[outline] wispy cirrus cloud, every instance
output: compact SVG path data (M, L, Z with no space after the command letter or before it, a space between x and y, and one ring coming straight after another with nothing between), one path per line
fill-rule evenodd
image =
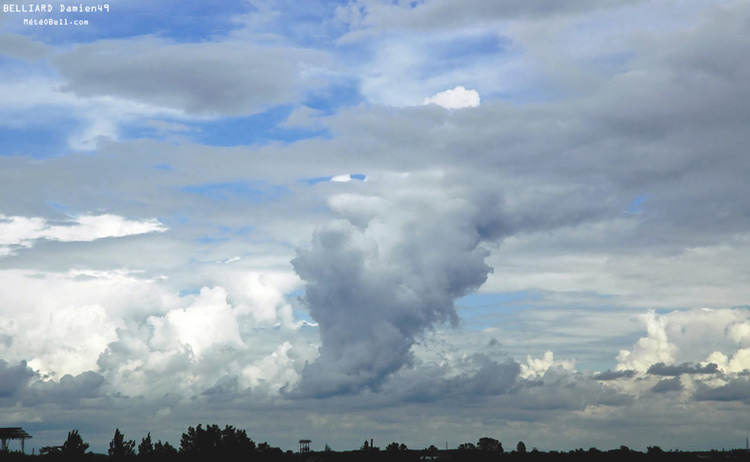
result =
M74 219L63 221L51 221L38 217L5 216L0 214L0 255L13 253L14 249L25 247L29 248L33 246L35 242L41 239L62 242L87 242L105 238L120 237L158 232L165 232L168 228L156 219L138 220L130 220L120 216L108 214L101 215L82 215Z

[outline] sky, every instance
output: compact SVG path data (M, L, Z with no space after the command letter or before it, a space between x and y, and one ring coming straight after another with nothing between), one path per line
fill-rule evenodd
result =
M367 439L382 447L394 441L414 448L456 446L488 435L512 449L519 440L539 450L660 446L665 449L698 450L743 447L750 432L750 131L750 4L747 0L467 1L433 0L228 0L217 6L189 0L118 0L74 5L51 0L52 12L27 11L42 3L4 4L0 17L0 427L21 426L33 436L26 449L62 444L68 431L76 428L95 451L105 452L116 428L137 442L147 435L176 445L188 426L213 423L246 429L250 438L289 450L309 438L313 449L355 450ZM67 12L64 8L82 5L91 11Z

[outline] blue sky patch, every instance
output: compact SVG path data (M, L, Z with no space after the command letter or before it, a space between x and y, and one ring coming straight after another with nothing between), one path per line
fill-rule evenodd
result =
M351 80L337 82L322 89L312 91L306 96L305 105L313 109L320 111L324 114L329 115L335 112L336 109L349 106L355 106L365 101L361 93L358 82Z
M304 180L303 181L309 185L314 185L323 182L327 182L331 180L332 176L327 176L323 177L316 177Z
M174 167L170 166L172 165L164 164L158 164L153 166L154 169L161 170L170 171L174 170Z
M200 289L183 289L179 290L179 297L184 297L193 295L197 295L200 293Z
M333 179L335 175L326 176L303 179L302 182L310 185L314 185L320 183L329 182ZM365 181L366 179L366 175L358 173L354 173L349 175L352 180Z
M288 143L322 135L325 132L319 129L291 128L280 127L279 125L287 119L293 110L292 106L278 106L260 114L244 117L223 118L213 121L205 122L199 125L199 129L194 136L199 142L213 146L220 146L263 145L274 141Z
M632 214L643 213L643 209L640 207L648 200L649 196L647 195L642 195L635 198L631 203L627 211L628 213Z
M5 156L26 155L36 158L47 158L58 157L70 152L68 145L70 134L78 128L76 121L69 120L65 121L58 121L54 123L34 124L21 128L0 127L0 138L2 142L0 149L0 154Z

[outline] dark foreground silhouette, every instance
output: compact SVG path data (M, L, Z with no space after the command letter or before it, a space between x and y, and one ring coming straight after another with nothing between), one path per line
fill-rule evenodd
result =
M649 447L646 452L635 451L623 446L617 449L603 451L595 448L584 450L542 452L535 449L528 451L524 442L518 442L514 450L506 451L500 441L489 437L480 438L477 443L463 443L456 449L439 450L435 445L425 449L409 449L406 445L395 442L388 444L384 450L375 446L373 440L366 441L358 451L335 451L326 445L324 451L308 451L310 440L300 440L300 452L284 451L265 442L257 444L247 436L246 431L229 426L221 427L213 425L191 427L181 436L179 448L162 441L153 442L150 434L142 438L140 444L128 439L116 428L107 454L96 454L88 451L89 447L77 430L71 430L62 445L42 447L38 454L31 455L18 451L0 451L0 461L39 459L54 461L204 461L229 462L234 461L257 462L429 462L434 461L457 462L497 462L546 461L550 462L627 460L632 461L694 461L698 462L717 461L750 461L750 452L744 449L701 451L696 452L664 451L657 446Z

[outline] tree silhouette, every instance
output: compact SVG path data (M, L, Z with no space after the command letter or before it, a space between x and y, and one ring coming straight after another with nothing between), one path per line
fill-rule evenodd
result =
M247 435L245 430L237 429L231 426L225 426L225 428L221 433L221 439L224 452L231 454L244 454L256 451L256 444Z
M521 441L519 441L516 449L518 453L526 453L526 445Z
M84 442L78 431L79 430L72 430L68 435L66 440L62 445L60 453L67 458L78 457L83 456L89 447L89 444Z
M141 443L138 446L138 457L151 457L154 453L154 448L151 437L149 432L146 437L142 439Z
M476 446L478 450L485 452L497 452L501 453L504 452L501 442L496 439L488 437L481 437L478 442Z
M477 450L477 446L472 443L468 442L466 443L462 443L458 446L458 450L461 451L473 451Z
M270 446L266 441L257 445L257 452L259 456L258 460L263 461L275 461L282 457L283 451L279 448Z
M162 443L160 439L154 446L154 452L153 450L154 455L158 457L160 460L166 458L170 458L178 454L178 450L168 442Z
M647 454L650 455L656 455L660 456L664 454L664 451L658 446L648 446L647 449Z
M199 424L196 428L189 427L187 433L182 434L179 453L187 455L210 456L231 456L246 455L256 450L256 445L247 435L245 430L239 430L227 425L223 431L216 425L207 425L205 429Z
M113 459L122 459L135 456L135 441L131 440L124 440L124 435L120 432L118 427L115 432L113 438L110 443L108 453Z

